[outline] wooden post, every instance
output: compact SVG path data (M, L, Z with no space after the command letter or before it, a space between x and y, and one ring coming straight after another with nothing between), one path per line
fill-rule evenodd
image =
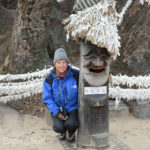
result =
M80 47L80 70L79 91L79 114L80 126L78 132L77 138L77 142L79 147L86 147L86 148L90 147L97 148L104 147L109 145L109 113L108 84L109 70L110 60L110 56L106 48L99 48L96 46L90 43L86 42L87 43L81 42Z

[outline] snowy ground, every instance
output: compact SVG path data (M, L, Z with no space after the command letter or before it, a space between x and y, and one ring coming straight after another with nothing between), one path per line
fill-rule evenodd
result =
M60 143L57 138L57 134L51 129L51 127L46 124L44 119L36 117L37 116L23 115L24 116L19 115L16 111L8 107L0 105L0 150L21 150L19 149L26 150L73 150L77 149L76 143L70 146L63 142ZM149 150L150 146L150 141L149 143L150 135L150 119L142 119L136 118L131 115L126 115L128 116L112 117L111 116L110 123L110 147L105 150Z

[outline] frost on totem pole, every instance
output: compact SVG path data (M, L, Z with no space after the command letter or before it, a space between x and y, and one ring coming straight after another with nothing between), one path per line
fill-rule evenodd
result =
M120 55L119 51L120 45L120 37L118 33L117 23L118 17L115 6L116 6L116 1L112 0L111 1L107 0L102 0L97 4L87 8L82 11L78 11L77 14L73 14L63 21L63 24L66 24L65 29L67 32L67 38L68 40L70 36L73 40L78 41L81 39L83 39L90 42L98 47L102 47L107 49L113 59L117 59L115 58Z

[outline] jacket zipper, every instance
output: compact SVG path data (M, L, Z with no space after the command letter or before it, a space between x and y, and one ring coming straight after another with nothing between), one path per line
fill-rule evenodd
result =
M64 82L64 81L71 77L72 76L72 72L67 78L63 80L63 84ZM70 100L68 94L67 97L67 103L68 105L70 101L68 100ZM64 102L65 106L67 105L65 104Z

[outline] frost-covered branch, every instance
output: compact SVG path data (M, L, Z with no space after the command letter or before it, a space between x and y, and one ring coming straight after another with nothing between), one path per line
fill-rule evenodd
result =
M38 79L34 79L37 78L44 79L45 76L49 74L47 73L50 73L50 70L54 67L49 67L51 68L41 70L37 70L37 71L31 73L21 74L14 75L12 74L0 75L0 81L6 82L4 83L0 83L0 86L8 84L8 85L12 85L15 83L10 83L8 82L19 80L29 80L29 83L31 80L31 82L36 80L40 80ZM78 69L80 69L74 66L71 67ZM27 84L27 82L26 82L22 82L20 83Z
M48 69L44 69L40 71L38 71L31 73L23 74L11 75L13 74L0 75L0 81L6 81L9 82L7 81L18 80L30 80L36 77L41 78L45 77L49 72L51 68L52 70L52 67Z
M148 76L136 76L138 77L134 76L130 77L126 75L120 75L118 76L112 76L112 84L115 85L126 85L131 88L132 86L136 86L140 88L150 88L150 75Z
M146 100L150 101L150 75L148 76L139 76L135 77L135 76L130 77L126 75L121 75L119 76L113 76L111 77L111 81L113 86L120 85L126 85L129 87L136 86L144 89L123 89L119 87L110 87L110 97L113 98L120 100L120 99L135 100ZM38 78L24 82L14 83L4 82L6 83L0 83L0 102L5 103L8 101L17 100L25 98L34 96L36 94L41 94L43 89L42 90L42 85L45 77L43 77L39 79ZM31 74L37 76L38 73L41 73L45 71L45 69L40 71L34 72ZM27 78L31 77L30 76L28 73L22 75L26 77ZM74 68L79 70L80 69L75 66L71 66ZM13 76L14 77L10 79L15 79L16 81L16 78L13 78L19 75L14 75ZM48 69L48 73L49 72L51 68ZM12 76L11 73L9 76Z
M13 95L0 97L0 103L7 103L9 101L14 101L19 100L30 97L37 94L41 94L42 93L42 89L43 88L39 87L35 90L34 89L32 90L24 93Z
M133 0L128 0L128 2L126 4L123 8L120 14L118 14L118 20L117 25L121 25L122 21L123 21L123 17L127 10L130 6L132 4Z
M119 87L115 87L117 88L110 88L109 95L110 98L114 98L117 99L115 98L121 99L125 99L129 101L132 100L145 100L150 101L150 89L123 89Z
M42 87L42 82L37 82L39 83L33 83L28 85L16 86L0 86L0 96L5 95L13 95L22 93L29 92L33 90L33 91L36 90L38 89L36 88Z
M0 83L0 87L3 86L3 87L6 86L17 86L28 85L34 83L36 83L44 81L44 78L39 78L41 79L36 78L38 79L30 80L29 80L25 82L10 82Z
M109 93L109 97L111 98L120 99L125 99L129 101L132 100L143 100L150 101L150 89L123 89L119 87L113 87L115 88L110 87ZM22 99L25 98L32 96L36 94L38 94L42 93L42 88L43 87L39 86L35 89L33 88L28 91L26 91L23 93L12 95L0 97L0 102L5 103L9 101Z

